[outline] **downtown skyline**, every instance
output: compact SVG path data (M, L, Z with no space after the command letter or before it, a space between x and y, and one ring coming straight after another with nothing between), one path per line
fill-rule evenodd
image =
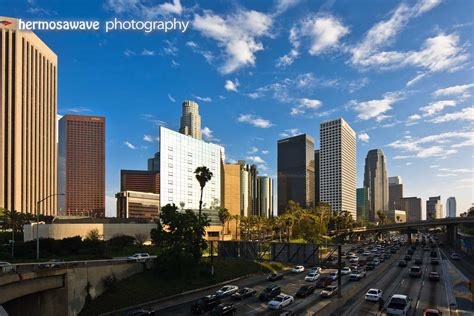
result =
M350 15L351 4L343 1L325 7L323 2L296 1L274 2L274 7L266 8L243 1L238 5L189 9L193 4L182 0L182 16L195 22L186 34L171 34L40 32L35 32L58 56L58 111L60 115L71 113L106 116L108 124L106 133L107 187L107 215L115 214L115 193L120 190L120 169L146 169L146 160L158 150L158 124L178 131L181 103L186 98L199 102L204 140L224 145L228 162L244 159L259 166L261 174L265 173L276 179L276 146L279 139L305 132L319 140L319 122L343 116L357 133L357 187L362 187L364 159L370 149L382 148L387 156L388 176L398 175L404 179L404 196L420 196L424 202L431 196L441 195L443 202L450 196L455 196L458 204L458 214L466 210L473 201L472 124L469 120L472 102L472 49L469 45L469 27L461 24L472 23L461 2L424 2L428 6L416 8L420 1L401 4L394 1L373 4L376 15ZM13 1L7 1L3 15L23 18L90 17L86 11L72 5L64 9L41 7L41 1L24 2L24 8ZM228 29L238 29L240 21L230 22L232 16L244 15L254 10L267 17L261 31L218 37L214 32L211 16L220 16ZM117 15L143 15L144 6L138 11L130 7L118 8L110 1L99 6L90 2L87 10L94 13L94 18L104 19ZM232 36L240 36L251 49L249 59L239 59L237 54L225 54L233 40ZM387 40L388 46L371 38L373 46L367 44L375 27L388 27L389 22L394 32ZM397 54L410 54L407 62L396 66L391 60L378 65L377 53L390 52L386 58L396 58ZM430 45L442 45L433 60L424 62L418 59ZM338 36L328 38L303 31L313 22L317 31ZM361 60L356 57L366 49L374 59ZM299 2L297 6L285 8L277 4ZM296 35L289 40L289 30L294 26ZM44 16L48 10L56 13Z

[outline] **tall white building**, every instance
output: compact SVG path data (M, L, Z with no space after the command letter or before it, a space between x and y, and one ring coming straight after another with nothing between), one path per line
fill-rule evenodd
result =
M190 136L197 139L202 139L201 134L201 118L199 114L199 107L197 103L189 100L185 100L182 105L182 111L181 122L179 132L182 134Z
M351 213L354 219L356 219L356 134L352 128L341 118L325 122L320 124L320 163L319 167L320 173L320 200L331 205L333 211L347 211Z
M455 197L449 197L447 200L446 204L447 210L446 208L447 216L448 217L455 217L457 216L456 209L456 201Z
M210 143L190 137L160 126L160 205L174 204L179 207L184 202L184 209L192 209L196 210L199 208L200 192L200 186L195 176L194 172L197 167L204 166L208 167L213 174L212 178L206 185L204 189L203 200L203 209L208 209L212 206L220 206L221 192L221 173L222 161L224 161L224 148L218 145Z

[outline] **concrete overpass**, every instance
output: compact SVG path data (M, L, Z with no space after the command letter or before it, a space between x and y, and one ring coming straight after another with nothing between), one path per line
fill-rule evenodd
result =
M108 276L113 276L118 280L123 279L152 267L152 261L142 263L125 259L114 259L110 260L96 260L55 263L52 268L50 262L30 264L18 264L14 266L15 271L7 273L0 272L0 303L10 316L21 315L77 315L83 308L87 294L93 299L107 290L105 280Z

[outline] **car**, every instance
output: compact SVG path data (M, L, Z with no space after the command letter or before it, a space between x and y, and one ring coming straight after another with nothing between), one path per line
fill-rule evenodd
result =
M430 257L433 258L439 257L438 256L437 252L432 250L430 253Z
M409 276L411 277L418 278L422 276L422 269L418 266L412 266L409 270Z
M239 289L237 292L231 295L231 298L235 300L242 300L249 297L253 296L256 294L256 290L252 288L246 287Z
M7 262L0 262L0 270L1 272L6 273L15 272L16 270L16 266L11 264Z
M358 281L362 279L364 277L366 277L366 272L362 270L353 270L350 275L350 280L354 281Z
M315 290L315 286L313 285L303 285L303 286L299 288L295 295L297 297L303 298L310 295L311 294L313 294Z
M328 276L333 280L336 280L338 277L338 272L336 271L332 271L334 272L330 272Z
M363 249L359 249L355 252L359 254L363 254L364 252L364 250Z
M430 272L428 277L430 281L439 281L440 279L440 274L438 272L434 271L433 271L431 272Z
M41 269L52 269L60 266L60 264L64 261L57 259L53 259L47 262L38 264L38 267Z
M400 260L398 264L399 267L406 267L407 265L407 261L405 260Z
M308 273L312 273L317 272L315 273L320 273L322 269L320 268L322 267L315 266L317 267L313 267L309 268L309 269Z
M413 255L414 253L415 252L411 249L408 249L407 252L408 255Z
M417 257L414 259L414 263L418 265L421 265L423 263L423 259L421 257Z
M368 251L364 251L362 255L365 256L370 256L371 253Z
M374 259L372 262L375 266L379 265L381 262L382 261L378 259Z
M341 270L341 275L347 275L351 273L351 269L348 267L343 267Z
M359 265L355 264L353 264L348 267L352 270L350 271L354 270L358 270L359 269Z
M329 285L322 290L320 294L321 297L326 297L328 298L336 295L338 291L338 289L337 285Z
M359 261L359 257L355 256L356 257L351 257L349 260L350 263L357 263Z
M369 271L374 270L376 266L376 264L372 262L368 262L370 263L367 263L366 270Z
M365 295L365 300L368 301L372 301L377 302L382 299L383 295L383 294L382 290L373 288L370 288Z
M304 266L298 265L300 266L296 266L292 269L292 273L300 273L304 272L305 269Z
M429 246L425 246L423 249L423 251L430 251L430 247Z
M130 256L127 258L130 260L134 260L138 262L145 262L147 260L153 258L147 253L137 253Z
M271 309L281 309L293 303L295 301L294 300L293 296L284 294L280 294L268 302L268 308Z
M305 281L312 282L317 281L319 279L320 275L319 273L315 272L311 273L310 273L305 277Z
M276 285L271 285L273 286L269 286L266 288L259 294L258 299L261 301L270 301L281 293L281 289L280 287Z
M450 256L451 259L456 260L460 260L461 258L459 254L457 253L452 253Z
M423 310L423 316L441 316L442 314L442 313L439 309L433 308L427 308Z
M316 284L316 287L319 288L323 288L329 285L333 282L333 279L332 279L327 276L323 276L321 277L320 277Z
M404 260L407 261L411 261L412 258L411 255L407 255L409 254L405 255Z
M275 273L273 273L271 274L267 277L268 282L269 281L274 281L281 280L283 278L283 274Z
M231 303L221 303L212 309L211 314L212 316L229 315L235 315L236 313L236 307Z
M385 259L390 259L391 255L390 253L385 253L383 257Z
M220 298L215 295L210 295L200 298L195 302L191 305L191 312L197 314L198 314L210 311L215 307L222 303L221 302Z
M440 263L438 258L431 258L430 264L431 263L433 265L439 265L439 263Z
M239 289L239 287L234 285L228 285L224 286L215 293L219 298L224 298L232 295L236 293Z
M405 316L409 313L408 312L411 307L411 302L412 300L408 296L400 294L394 294L390 299L386 309L386 313L389 315L401 315Z
M155 310L151 309L145 309L141 308L139 309L131 310L124 315L129 316L150 316L155 315Z
M396 248L392 248L391 250L390 248L390 253L392 254L396 254L397 250Z

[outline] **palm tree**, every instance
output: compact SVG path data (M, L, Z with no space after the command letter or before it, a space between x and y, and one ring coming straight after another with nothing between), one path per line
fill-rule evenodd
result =
M377 215L380 221L380 224L378 225L382 224L380 225L384 225L386 218L385 214L381 211L379 211L381 210L377 211Z
M218 215L219 219L222 224L222 239L223 239L225 231L224 232L225 227L225 223L229 220L231 215L230 214L227 208L221 207L218 211Z
M201 221L202 207L203 191L205 186L208 181L210 181L213 176L213 174L207 167L203 166L199 167L197 167L194 173L196 174L195 176L198 181L200 185L201 191L199 205L199 221Z
M235 238L237 241L238 237L238 223L240 219L240 215L238 214L236 214L230 217L234 220L235 220Z
M397 215L396 218L397 222L401 222L401 218L400 215Z

